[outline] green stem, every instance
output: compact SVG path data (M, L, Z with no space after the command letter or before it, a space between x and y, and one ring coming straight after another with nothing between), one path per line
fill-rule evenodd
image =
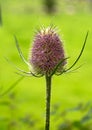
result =
M1 4L0 7L0 26L2 26L2 13Z
M45 126L45 130L49 130L50 128L50 108L51 94L51 75L49 78L46 74L46 119Z

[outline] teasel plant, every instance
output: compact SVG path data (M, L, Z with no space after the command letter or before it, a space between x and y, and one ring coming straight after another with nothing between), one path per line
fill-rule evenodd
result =
M46 113L45 126L45 130L50 130L50 115L51 97L51 93L52 77L55 75L59 76L60 75L73 71L74 71L79 68L80 68L80 66L74 69L73 68L77 63L82 55L85 47L89 32L90 31L87 31L83 44L83 45L80 52L78 56L70 67L66 68L66 65L68 61L69 57L66 57L65 54L63 43L58 34L57 31L56 27L52 26L50 26L46 28L44 27L38 30L37 31L35 35L32 48L30 50L29 57L27 61L25 58L21 50L17 39L15 35L14 37L15 41L18 52L20 56L24 63L28 66L29 70L29 72L28 72L17 67L15 64L11 63L17 70L17 72L16 73L22 76L17 82L21 81L23 78L27 76L28 77L35 76L33 77L39 78L44 76L46 81ZM10 86L12 87L1 95L3 95L10 91L14 86ZM7 61L9 61L8 58ZM16 83L15 84L16 86Z

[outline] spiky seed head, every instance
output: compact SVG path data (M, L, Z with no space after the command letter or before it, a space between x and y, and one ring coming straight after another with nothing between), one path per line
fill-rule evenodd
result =
M56 66L60 61L61 59L62 61L65 57L62 41L60 40L59 36L56 32L54 28L50 27L46 28L44 28L37 32L35 36L33 46L30 52L31 52L30 56L29 57L29 63L32 65L33 71L35 74L40 74L47 75L49 76L53 71ZM57 69L55 73L61 73L64 68L64 67L66 63L66 61L64 61Z

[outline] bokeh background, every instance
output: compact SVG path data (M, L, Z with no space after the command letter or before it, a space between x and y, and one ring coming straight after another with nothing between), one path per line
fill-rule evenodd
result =
M0 94L6 91L14 82L21 77L15 73L16 69L9 64L5 59L6 57L15 64L22 69L29 71L29 69L22 61L17 51L14 38L14 35L16 35L20 45L22 51L26 59L28 59L29 49L32 45L35 33L37 29L43 26L47 27L53 24L53 25L57 26L59 34L64 43L65 53L66 51L66 56L70 57L66 67L69 67L74 61L78 55L80 51L84 41L87 32L89 29L89 34L86 46L82 56L75 68L82 64L81 68L74 72L68 73L61 76L53 76L52 89L51 112L51 130L92 130L92 44L92 36L91 38L92 32L92 0L19 0L0 0ZM0 96L0 130L44 130L45 112L45 81L44 77L40 78L30 77L26 77L13 88L13 89L3 96Z

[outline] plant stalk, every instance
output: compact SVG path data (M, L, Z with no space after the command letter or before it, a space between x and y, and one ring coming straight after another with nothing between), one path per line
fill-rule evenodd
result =
M1 4L0 7L0 26L2 26L2 13Z
M50 108L51 94L51 75L50 77L46 75L46 117L45 126L45 130L49 130L50 128Z

